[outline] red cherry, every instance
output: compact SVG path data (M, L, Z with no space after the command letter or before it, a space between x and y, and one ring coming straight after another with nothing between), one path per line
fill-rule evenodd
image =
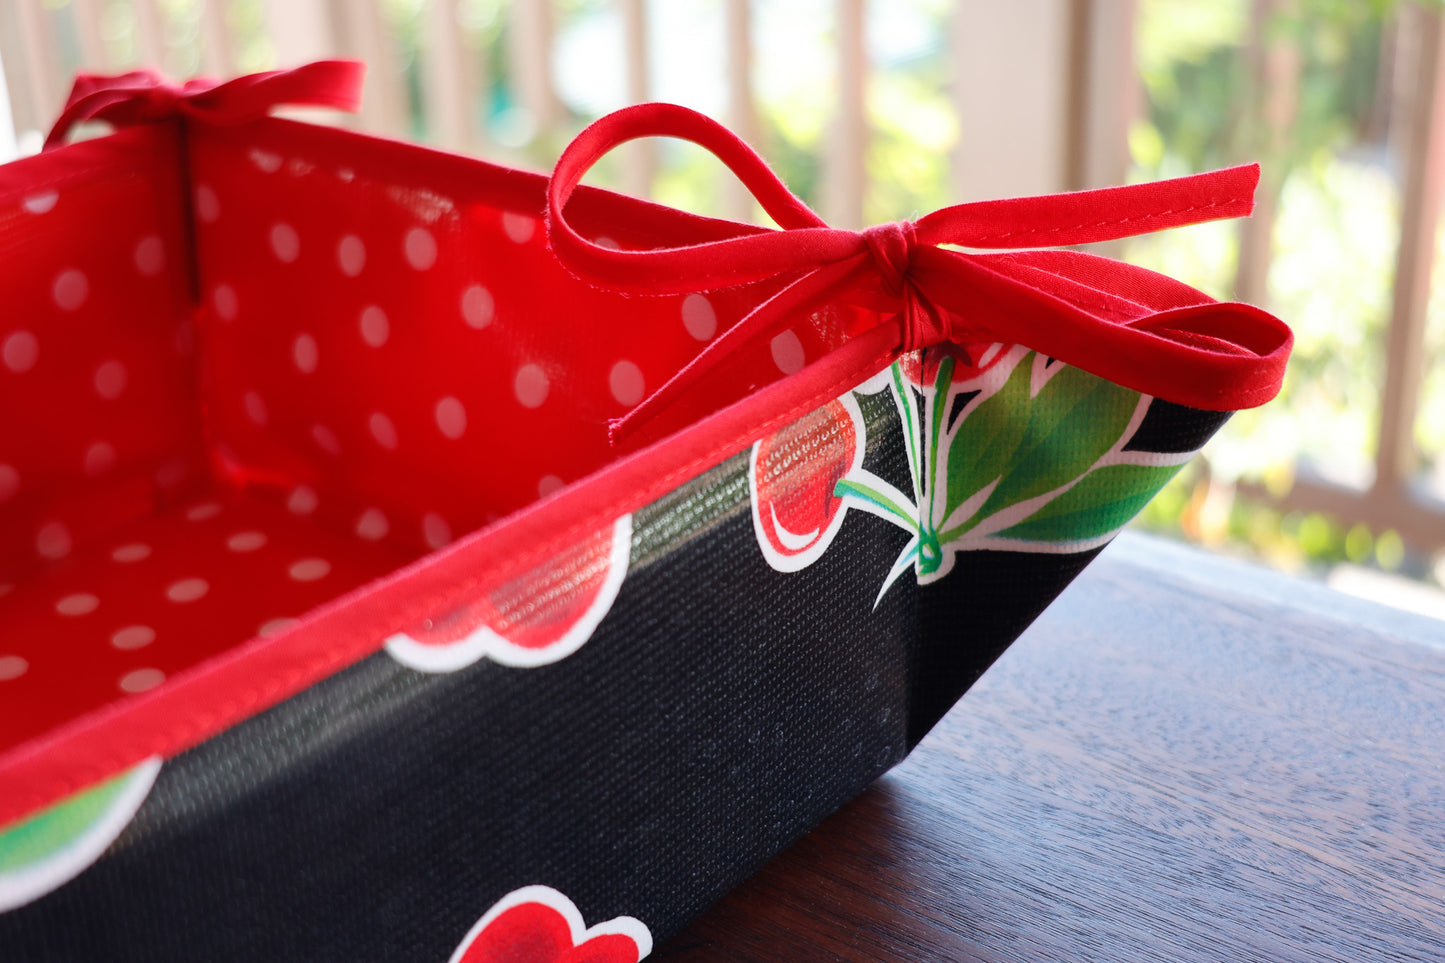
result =
M457 963L637 963L639 953L637 945L631 937L616 933L600 933L575 945L568 922L556 909L536 902L514 906L498 916L478 934L459 959Z
M832 401L766 438L755 446L751 468L755 528L771 565L789 572L812 562L831 539L841 519L844 502L833 493L838 481L861 463L862 439L861 418L841 401Z
M388 642L388 650L401 661L423 671L453 671L486 657L514 666L534 666L556 661L573 653L584 643L609 610L626 575L631 545L631 516L622 517L520 573L480 586L462 603L413 627Z

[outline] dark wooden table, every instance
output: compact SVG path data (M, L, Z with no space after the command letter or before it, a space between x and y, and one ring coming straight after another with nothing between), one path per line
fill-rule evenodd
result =
M1274 961L1445 960L1445 624L1348 598L1316 585L1141 536L1125 535L1106 551L990 671L906 762L787 851L656 953L670 963L733 961Z

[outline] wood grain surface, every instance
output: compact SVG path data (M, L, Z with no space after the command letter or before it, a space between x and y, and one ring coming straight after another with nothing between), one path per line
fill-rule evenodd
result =
M655 954L669 963L740 961L1277 961L1445 960L1445 624L1338 596L1322 587L1147 538L1125 535L1080 577L901 766L792 847Z

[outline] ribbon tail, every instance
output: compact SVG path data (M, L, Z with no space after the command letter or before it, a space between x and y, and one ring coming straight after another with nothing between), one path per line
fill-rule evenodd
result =
M778 292L720 335L658 389L623 416L609 421L609 440L615 446L671 405L700 379L744 347L772 333L786 320L808 312L829 299L855 279L864 263L862 255L822 267L803 276Z
M44 150L62 146L74 125L89 120L103 120L117 127L164 120L181 114L219 124L238 124L264 116L273 108L284 105L325 107L349 111L359 110L365 66L357 60L316 61L293 69L244 76L220 85L208 80L194 80L181 87L170 85L155 71L140 71L109 77L85 74L78 76L67 104L46 138Z
M1031 252L994 259L980 256L967 257L935 249L921 252L915 263L915 282L928 301L961 319L960 338L1019 343L1121 385L1180 404L1208 410L1231 410L1263 404L1278 392L1292 343L1290 329L1270 314L1245 304L1213 302L1192 289L1133 266L1076 252ZM1054 270L1027 263L1037 254L1038 265L1053 265ZM1070 273L1059 269L1061 261L1072 264ZM1128 298L1108 293L1115 290L1129 291ZM1089 277L1086 284L1068 273Z
M969 247L999 249L1067 246L1113 240L1201 222L1247 216L1253 211L1253 196L1261 173L1258 163L1163 181L1060 194L984 201L943 208L916 221L919 239L928 245L950 243Z
M75 125L94 118L105 117L119 108L136 103L164 85L164 79L155 71L144 70L111 77L83 73L77 75L64 108L47 135L42 150L49 150L61 145Z
M350 112L359 111L366 64L353 60L321 60L290 69L273 71L240 77L185 98L187 114L204 117L213 122L231 124L244 122L268 113L272 108L285 105L329 108Z

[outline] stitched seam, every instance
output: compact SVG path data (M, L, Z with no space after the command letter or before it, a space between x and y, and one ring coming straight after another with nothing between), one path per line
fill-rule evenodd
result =
M1085 228L1110 227L1155 220L1176 215L1184 215L1208 211L1236 203L1236 198L1226 198L1206 204L1160 211L1155 211L1148 214L1113 220L1106 220L1087 222L1041 230L1026 230L982 235L977 238L978 241L998 240L1023 236L1044 238Z

